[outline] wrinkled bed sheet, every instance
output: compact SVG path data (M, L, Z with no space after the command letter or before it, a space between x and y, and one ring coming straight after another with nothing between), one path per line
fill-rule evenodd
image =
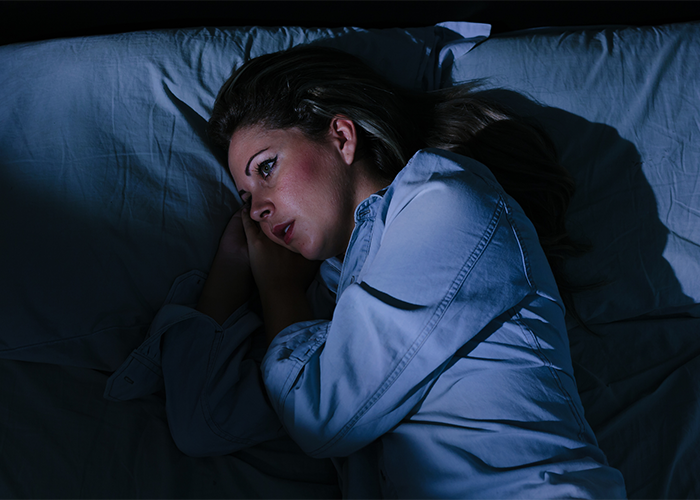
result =
M622 471L631 498L688 498L700 496L700 452L700 197L700 24L684 24L647 28L601 27L531 30L488 38L488 28L449 23L443 26L410 30L198 29L136 33L0 47L0 233L2 326L0 333L0 497L286 497L325 498L337 495L334 472L327 462L293 460L294 444L282 439L232 456L189 458L174 447L165 419L161 395L122 404L102 399L106 378L140 342L176 277L193 269L207 272L222 230L238 203L221 154L213 150L203 130L216 93L234 65L245 57L315 40L356 53L395 81L426 90L478 77L511 107L538 118L553 136L563 163L577 179L577 191L568 216L571 233L593 244L593 251L570 262L569 272L577 283L598 285L575 296L576 309L590 331L569 319L572 356L587 416L611 464Z

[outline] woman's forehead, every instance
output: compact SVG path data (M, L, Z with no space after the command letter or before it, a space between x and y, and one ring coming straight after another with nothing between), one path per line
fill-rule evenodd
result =
M243 153L243 154L263 143L279 141L284 141L296 138L301 132L297 129L271 129L258 125L253 125L240 128L235 131L232 136L229 145L229 153L233 153L237 155Z
M239 129L234 132L229 143L228 156L229 167L232 171L236 170L245 173L246 168L254 156L256 156L261 149L261 144L271 143L272 141L268 131L258 126L251 126Z

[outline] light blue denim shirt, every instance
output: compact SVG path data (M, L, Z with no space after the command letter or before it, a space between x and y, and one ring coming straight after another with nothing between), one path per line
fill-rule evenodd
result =
M342 264L332 321L310 321L289 326L276 337L263 360L263 377L272 403L290 436L312 457L347 457L343 488L347 496L378 496L367 482L367 464L374 464L373 477L382 496L448 498L625 497L622 475L608 466L586 421L574 380L561 300L534 228L515 201L505 194L488 169L472 159L438 150L425 150L414 156L383 195L372 195L356 208L356 225Z
M515 201L505 194L486 167L471 159L434 149L417 153L385 191L368 198L355 209L356 226L343 261L327 260L309 293L319 319L289 326L276 337L262 361L261 379L253 332L261 323L245 305L222 326L191 308L175 292L155 318L147 339L110 379L105 395L111 399L130 399L165 387L169 424L176 442L188 455L226 454L269 439L284 439L285 430L309 456L334 458L345 498L562 498L624 498L623 476L608 465L585 418L573 375L561 299L534 228Z

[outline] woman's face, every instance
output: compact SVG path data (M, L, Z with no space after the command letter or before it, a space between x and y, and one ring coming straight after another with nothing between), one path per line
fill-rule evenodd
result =
M309 139L297 128L268 130L258 126L242 128L233 134L228 153L229 167L235 183L244 202L250 202L250 217L259 223L262 230L271 240L311 260L326 259L343 253L347 247L354 225L354 209L362 200L381 187L367 186L367 176L360 174L365 170L353 165L355 142L354 125L348 119L337 126L331 125L331 131L326 141L318 143Z

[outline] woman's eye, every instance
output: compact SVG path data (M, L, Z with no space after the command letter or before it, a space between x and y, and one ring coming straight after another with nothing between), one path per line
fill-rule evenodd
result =
M261 162L258 166L257 170L259 175L261 175L265 180L269 176L274 168L277 157L265 161Z

